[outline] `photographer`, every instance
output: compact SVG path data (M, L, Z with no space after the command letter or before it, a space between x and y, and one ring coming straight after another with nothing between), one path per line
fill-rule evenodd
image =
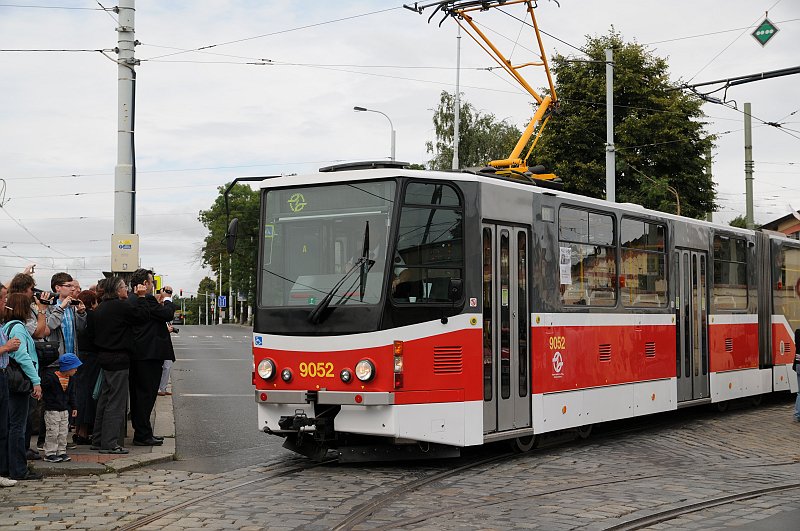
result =
M159 292L158 297L152 296L153 282L153 274L151 270L139 269L133 272L130 282L132 286L146 285L148 294L144 297L151 318L145 323L133 326L135 347L130 366L130 394L131 422L134 429L133 445L142 446L154 446L163 444L163 438L154 435L150 417L155 403L162 374L163 361L167 359L175 360L170 337L165 323L172 320L176 309L171 300L171 294ZM135 293L130 293L129 300L131 304L137 304L139 296Z
M169 343L169 349L166 353L167 358L163 360L161 379L158 391L158 396L165 396L173 394L167 390L170 376L171 368L175 360L174 352L170 338ZM165 286L161 291L162 297L162 302L168 295L170 298L173 292L171 286ZM178 333L178 329L173 327L172 323L168 321L166 326L169 333ZM168 333L167 335L168 339L170 337Z

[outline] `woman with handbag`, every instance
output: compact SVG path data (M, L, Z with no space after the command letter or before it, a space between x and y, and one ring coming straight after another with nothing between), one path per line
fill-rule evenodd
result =
M12 480L34 480L43 478L40 474L28 470L26 459L25 429L28 412L28 397L31 396L37 400L41 399L42 392L38 370L38 358L33 340L25 325L31 310L31 297L21 293L14 293L8 296L5 306L5 322L3 329L9 339L16 338L20 340L20 346L16 351L8 353L11 361L9 367L14 367L14 374L8 372L9 390L9 438L8 445L9 474ZM16 377L17 367L22 374L21 378ZM29 391L26 384L30 386Z
M19 338L9 339L0 326L0 487L10 487L16 484L15 480L8 479L9 473L8 450L8 422L9 394L7 377L8 367L10 359L8 353L17 350L21 344ZM7 288L0 283L0 323L4 322Z

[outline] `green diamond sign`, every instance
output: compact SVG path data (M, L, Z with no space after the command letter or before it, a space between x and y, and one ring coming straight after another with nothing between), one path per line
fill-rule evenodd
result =
M769 40L779 31L777 27L766 17L764 20L752 34L752 35L762 46L766 45Z

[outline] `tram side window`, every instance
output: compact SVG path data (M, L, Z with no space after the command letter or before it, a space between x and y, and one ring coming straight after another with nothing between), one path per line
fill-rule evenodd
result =
M623 304L630 307L667 307L666 249L665 245L666 225L627 217L623 217L621 224L621 244L622 270L620 280L620 291Z
M568 306L615 306L617 298L616 288L614 281L617 269L614 230L614 218L610 215L564 206L559 211L560 283L561 303Z
M714 307L718 310L731 310L746 309L748 305L747 258L747 243L745 239L715 235L714 240L714 276L713 299Z
M774 273L777 278L773 286L773 314L784 315L793 331L800 327L800 249L791 247L782 247L777 255Z
M436 183L410 183L406 189L398 229L398 238L393 262L392 281L392 297L395 302L416 304L437 303L450 303L449 280L463 278L463 211L460 197L455 189L449 185Z

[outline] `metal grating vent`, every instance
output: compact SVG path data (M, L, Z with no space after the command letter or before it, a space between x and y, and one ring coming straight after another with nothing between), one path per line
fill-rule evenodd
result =
M434 374L460 374L462 371L462 346L438 346L434 348Z
M733 342L732 338L726 338L725 341L725 352L729 353L733 352Z
M645 356L648 358L655 358L656 354L656 346L655 342L646 342L645 345Z
M611 359L611 344L600 344L599 347L599 360L602 362L609 362Z

